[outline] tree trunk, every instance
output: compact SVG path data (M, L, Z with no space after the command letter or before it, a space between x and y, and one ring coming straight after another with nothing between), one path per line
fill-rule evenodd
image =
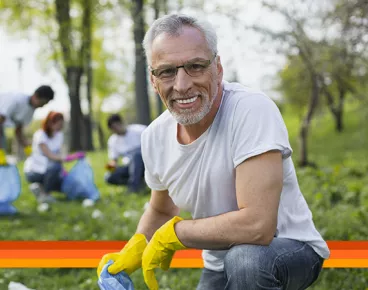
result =
M155 20L156 18L157 20L160 16L160 13L163 9L165 14L166 13L167 7L167 2L165 2L162 0L155 0L154 3ZM156 110L157 118L163 111L163 106L162 101L159 94L156 94Z
M168 0L163 0L163 4L162 2L163 6L163 10L164 14L168 14L169 13L168 10L169 10L168 7Z
M74 54L72 38L72 25L70 15L70 0L55 0L56 18L59 27L58 34L58 39L62 49L63 65L65 69L63 75L68 86L71 110L70 109L69 150L73 151L82 150L82 140L81 136L84 131L84 126L82 118L82 113L80 103L80 95L79 91L81 83L81 79L83 72L82 59Z
M144 24L143 6L144 2L143 0L132 1L133 6L132 11L132 19L134 19L134 30L135 52L135 90L136 102L137 118L138 122L145 125L149 125L151 121L147 82L146 67L146 61L142 43L144 36L145 31Z
M335 127L336 131L340 133L342 132L344 128L343 121L343 114L342 110L338 110L337 115L335 117Z
M339 102L337 110L336 119L335 117L336 125L336 131L340 133L342 132L344 128L343 119L343 111L344 107L345 93L346 93L344 88L339 88Z
M106 149L105 138L104 132L101 125L100 120L97 125L98 132L99 144L99 148L102 150Z
M326 96L328 108L329 108L331 112L335 122L335 129L338 133L342 132L344 127L343 122L343 109L344 107L345 89L341 88L339 88L339 100L337 105L335 104L334 99L330 91L325 87L324 86L323 91L325 96Z
M160 8L161 4L161 0L154 0L153 4L154 12L154 16L155 14L154 19L157 20L155 19L159 18L161 7Z
M69 95L71 107L70 114L70 139L69 150L74 151L83 150L81 134L84 132L82 125L83 124L82 119L82 113L80 103L80 98L79 91L81 80L82 72L82 68L78 67L67 67L67 82L69 91Z
M319 94L318 80L317 76L313 74L312 77L312 87L309 104L308 110L306 115L303 120L300 130L300 147L299 166L303 167L310 166L314 166L314 164L309 161L308 156L308 137L310 125L313 115L318 104Z
M84 117L85 129L86 133L84 143L84 149L90 151L94 151L93 138L93 129L92 106L92 79L91 56L92 35L91 20L92 15L91 4L91 0L83 0L84 7L83 22L83 37L84 45L82 46L84 50L80 53L84 56L84 65L87 79L86 86L87 97L88 105L88 114Z

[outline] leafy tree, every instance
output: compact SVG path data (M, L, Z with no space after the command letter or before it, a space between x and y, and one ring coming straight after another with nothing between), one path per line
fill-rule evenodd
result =
M278 84L275 88L282 93L286 103L298 114L300 118L301 118L305 111L305 109L308 105L308 96L310 95L311 81L310 76L306 70L305 65L297 55L289 55L287 58L287 63L284 68L279 71L277 76L278 80Z
M94 24L101 23L100 16L104 10L112 8L108 5L101 6L97 0L55 0L51 1L37 0L18 1L4 0L0 4L1 23L7 28L10 33L35 33L41 45L42 60L53 64L61 73L68 87L71 106L70 137L70 150L89 150L93 149L92 131L93 127L92 119L93 103L93 70L92 66L93 58L93 35L96 28ZM84 88L86 92L88 108L87 114L83 115L81 104L81 92ZM103 81L106 77L102 77L98 81Z
M358 88L356 80L361 67L357 54L351 48L353 44L337 34L332 37L327 37L327 30L332 27L326 27L325 14L311 13L305 13L301 8L301 4L283 7L263 1L264 6L283 17L288 24L284 30L278 31L259 25L252 28L277 45L278 51L287 56L289 63L288 69L280 71L281 82L279 89L285 93L288 101L299 106L301 112L304 105L305 114L300 129L300 143L301 147L299 161L301 167L312 163L308 160L307 145L308 131L312 119L317 109L320 105L323 97L325 97L327 106L333 115L338 133L343 130L343 111L345 100L348 94L353 94L357 92ZM311 32L317 28L326 32L319 37L312 36ZM307 103L304 97L308 92L309 98Z

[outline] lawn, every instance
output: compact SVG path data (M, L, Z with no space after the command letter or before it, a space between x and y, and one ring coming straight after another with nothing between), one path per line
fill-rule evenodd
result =
M364 239L368 236L368 178L368 161L366 155L368 144L368 137L367 115L361 107L351 105L345 117L346 129L341 135L334 132L330 115L322 116L312 123L310 145L310 158L318 164L318 169L297 169L300 186L311 208L316 225L327 240L341 240ZM0 240L128 240L133 233L145 204L149 198L149 194L128 195L123 188L108 186L103 182L104 166L106 159L106 152L95 152L87 155L94 169L96 183L102 195L101 199L94 207L84 208L80 202L65 202L60 194L60 202L52 206L51 211L42 213L37 212L37 204L24 180L22 194L15 204L21 214L11 218L4 217L0 218ZM95 269L1 269L0 274L0 290L7 288L10 281L20 282L33 289L42 290L56 290L98 289ZM310 288L315 290L346 289L366 289L368 285L368 270L349 269L324 269L316 285ZM177 289L195 289L200 275L200 269L171 269L166 272L156 271L162 290ZM300 121L287 109L283 115L289 131L290 140L294 149L294 162L298 155L298 146L296 140ZM146 289L140 271L138 271L131 276L137 290Z

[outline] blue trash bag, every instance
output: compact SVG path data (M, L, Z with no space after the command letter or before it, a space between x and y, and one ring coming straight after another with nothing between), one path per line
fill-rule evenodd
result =
M94 182L93 170L85 158L83 158L78 160L76 164L72 168L67 175L63 178L61 186L61 191L66 194L69 200L82 199L90 199L95 201L99 199L100 194Z
M17 210L12 204L19 196L21 192L21 180L18 169L15 165L8 165L4 166L0 166L0 215L11 215L17 213Z
M134 290L133 282L132 281L128 275L123 271L119 272L119 273L114 275L109 273L107 269L113 262L111 259L103 268L100 275L98 282L98 286L100 287L100 290Z

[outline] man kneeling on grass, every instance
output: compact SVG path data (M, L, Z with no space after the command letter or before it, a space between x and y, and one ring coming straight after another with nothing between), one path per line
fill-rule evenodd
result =
M150 81L166 106L168 110L151 123L142 136L142 153L145 166L145 179L152 192L149 206L141 218L136 232L121 252L104 255L100 263L98 273L109 260L115 261L107 270L112 274L124 271L129 274L142 267L145 282L150 289L159 289L154 274L154 268L168 269L175 250L190 248L203 249L204 269L197 288L201 290L232 289L268 289L299 290L308 288L318 278L324 260L329 256L329 248L315 227L310 210L300 190L291 157L292 151L283 119L275 103L266 95L237 83L230 83L223 80L223 69L217 49L217 36L210 24L188 16L180 15L169 15L156 20L146 34L144 44L150 71ZM178 216L180 208L191 212L193 220L184 220Z
M113 114L108 119L108 127L113 133L108 140L108 156L109 160L106 166L108 171L105 175L105 181L110 184L115 185L124 185L128 186L128 192L137 192L142 189L144 176L144 164L142 159L141 146L141 133L148 127L144 125L136 124L125 125L123 119L117 114ZM117 164L121 157L122 165Z

